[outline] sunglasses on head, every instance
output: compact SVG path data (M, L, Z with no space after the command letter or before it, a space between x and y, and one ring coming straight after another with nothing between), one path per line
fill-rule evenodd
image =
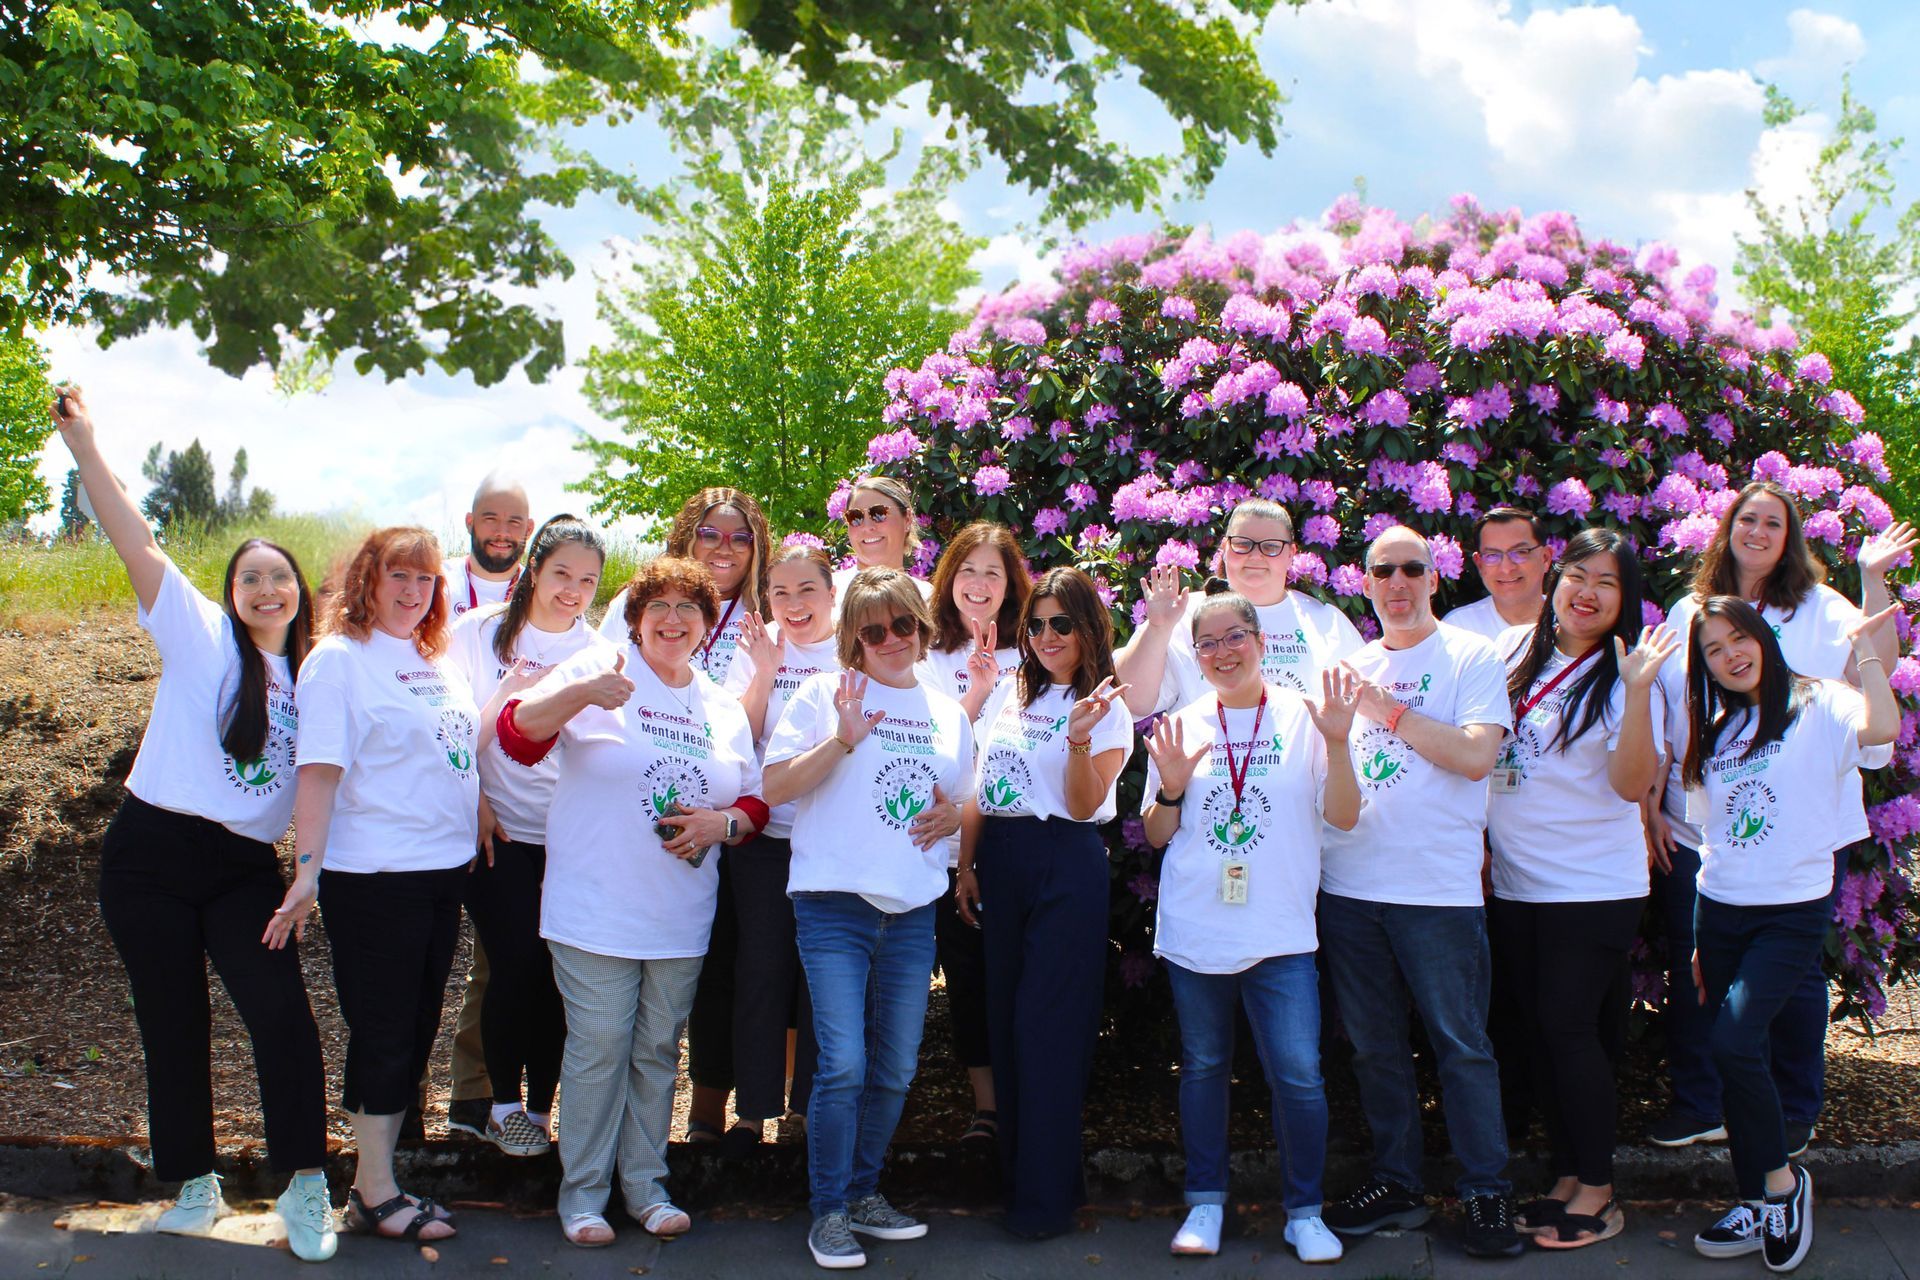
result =
M1391 578L1396 570L1403 572L1408 579L1418 580L1425 576L1430 567L1426 562L1416 561L1406 562L1383 562L1370 565L1367 570L1373 578L1384 581Z
M859 640L868 645L878 645L884 642L889 631L896 637L904 639L915 635L918 629L918 622L909 615L898 615L889 624L871 623L863 625L855 631Z
M885 524L893 513L891 508L883 504L877 504L864 510L849 507L844 516L845 523L851 528L857 528L869 519L876 524Z
M1026 632L1029 637L1038 638L1050 628L1056 636L1064 638L1074 634L1075 624L1069 616L1063 613L1044 617L1034 616L1026 620Z
M735 550L747 550L753 545L754 537L750 530L736 530L729 533L712 526L700 526L695 531L695 539L698 545L706 549L714 549L729 543Z

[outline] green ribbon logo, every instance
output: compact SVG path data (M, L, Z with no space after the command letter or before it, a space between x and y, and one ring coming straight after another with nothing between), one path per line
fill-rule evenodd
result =
M1422 693L1429 691L1432 675L1423 673L1417 690Z

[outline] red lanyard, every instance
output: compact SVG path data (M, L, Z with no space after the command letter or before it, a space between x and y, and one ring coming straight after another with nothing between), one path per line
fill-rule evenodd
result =
M739 597L737 596L728 601L726 611L721 617L718 624L707 636L700 648L701 668L706 669L708 656L717 640L725 630L736 608Z
M1222 739L1227 756L1230 784L1234 799L1233 817L1237 819L1240 814L1241 800L1252 759L1257 750L1261 723L1267 698L1264 684L1251 731L1247 756L1236 764L1223 703L1216 697L1216 708L1220 725Z
M1595 645L1592 649L1573 660L1535 693L1521 702L1516 710L1516 721L1521 720L1556 688L1590 659L1596 657L1600 651L1600 645Z
M477 608L478 602L477 595L474 585L473 567L469 557L465 571L466 583L468 587L469 601L468 610ZM521 573L521 568L517 565L507 583L505 596L510 597Z

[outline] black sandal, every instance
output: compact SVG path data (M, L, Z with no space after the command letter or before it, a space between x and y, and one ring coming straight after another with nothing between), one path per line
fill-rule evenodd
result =
M1535 1236L1535 1242L1543 1248L1565 1250L1586 1247L1612 1238L1624 1231L1624 1216L1611 1198L1596 1215L1565 1213L1545 1230Z
M1536 1235L1553 1229L1557 1223L1566 1217L1566 1201L1544 1196L1529 1201L1516 1210L1514 1220L1516 1231L1524 1235Z
M754 1154L760 1146L764 1136L762 1132L744 1124L737 1123L730 1127L719 1141L720 1152L724 1157L737 1158Z
M356 1189L350 1188L346 1225L351 1233L378 1236L385 1239L406 1240L421 1244L420 1232L428 1223L439 1222L454 1228L454 1216L429 1197L414 1198L403 1192L377 1206L369 1207ZM417 1210L415 1217L397 1234L381 1231L379 1225L407 1207ZM450 1239L458 1231L450 1231L448 1235L434 1239Z
M723 1136L721 1130L712 1124L703 1120L690 1118L687 1123L686 1141L690 1144L703 1144L719 1142Z
M998 1132L997 1119L997 1111L992 1109L982 1109L976 1111L969 1126L961 1136L960 1141L964 1143L969 1141L984 1142L997 1141Z

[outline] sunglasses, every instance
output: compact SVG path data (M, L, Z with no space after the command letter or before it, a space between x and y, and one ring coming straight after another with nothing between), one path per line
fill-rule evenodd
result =
M1247 628L1235 628L1217 638L1209 638L1195 641L1193 647L1196 654L1203 657L1210 657L1223 648L1238 650L1244 647L1255 633Z
M1238 535L1229 535L1224 540L1228 549L1237 554L1249 554L1257 548L1262 555L1269 558L1278 557L1293 543L1289 540L1276 538L1260 540Z
M1063 613L1044 617L1036 616L1028 618L1026 622L1026 634L1030 637L1037 638L1041 636L1050 628L1056 636L1064 638L1074 634L1075 624L1069 616Z
M729 544L736 550L748 550L753 544L754 538L751 530L738 530L728 533L711 526L700 526L695 531L695 540L700 547L711 550Z
M905 639L917 634L919 623L909 615L898 615L888 624L871 623L859 627L856 631L857 638L867 645L878 645L884 642L889 631L897 638Z
M857 528L870 519L876 525L887 523L893 513L891 508L882 504L877 504L863 511L853 508L847 510L844 517L845 522L849 528Z
M1400 571L1411 580L1418 580L1424 578L1430 567L1426 562L1410 561L1401 563L1385 562L1373 564L1368 567L1368 572L1374 579L1383 581L1391 578L1396 571Z

